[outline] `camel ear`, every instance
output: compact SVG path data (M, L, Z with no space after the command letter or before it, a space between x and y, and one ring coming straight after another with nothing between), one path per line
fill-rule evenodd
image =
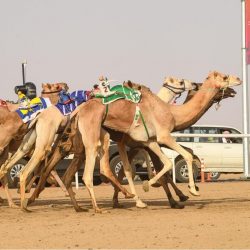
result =
M224 81L228 80L228 76L224 76L223 79Z
M174 80L171 76L170 78L170 82L173 83L174 83Z
M127 84L131 89L133 87L132 83L129 79L127 82Z

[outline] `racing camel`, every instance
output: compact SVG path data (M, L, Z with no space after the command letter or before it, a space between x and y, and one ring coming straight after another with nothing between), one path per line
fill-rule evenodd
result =
M179 96L182 92L186 90L190 90L194 88L193 83L186 80L170 77L165 79L163 86L157 95L160 95L163 100L167 102L171 101L174 97ZM63 145L63 150L59 150L61 147L61 145L57 148L48 165L44 174L40 177L39 182L35 190L32 195L29 199L29 203L33 202L37 198L44 187L45 181L49 173L53 168L59 161L61 159L66 156L66 153L69 153L69 143L67 143L67 149ZM74 158L67 170L65 174L65 178L66 188L70 185L72 178L74 174L82 163L84 159L83 152L83 145L79 141L79 135L75 135L73 142L73 151L71 148L71 153L74 153ZM105 176L109 176L109 180L113 175L111 171L109 167L102 168L102 163L101 166L101 171ZM182 200L187 199L187 197L183 195L181 191L173 184L174 189ZM145 207L145 203L140 203L139 199L136 205L139 207ZM113 180L114 185L119 191L123 191L121 187L117 188L116 184ZM118 203L114 203L113 206L118 208L119 204ZM108 156L108 148L106 148L106 152ZM74 199L73 204L76 204L76 201ZM105 139L109 141L109 137ZM105 157L105 153L103 153L103 157ZM77 211L80 209L75 207Z
M201 116L213 98L221 88L225 88L241 84L241 80L238 77L226 75L215 71L210 73L199 90L190 101L182 105L169 105L163 102L160 98L156 96L147 88L143 86L141 87L142 99L140 103L136 104L123 100L119 100L108 105L108 111L101 101L96 99L91 100L81 107L78 113L78 127L81 134L85 149L86 157L85 169L83 179L91 197L92 203L97 212L99 209L96 202L93 187L93 173L95 160L101 145L99 140L103 134L102 126L121 132L130 136L133 140L142 142L145 146L149 148L157 155L164 165L163 169L154 177L147 182L144 182L144 190L146 190L168 171L172 168L172 163L161 151L159 144L165 145L182 155L187 162L189 174L189 192L194 195L200 195L194 183L192 168L192 155L181 147L169 133L180 130L192 121L197 121ZM137 197L133 182L130 168L123 139L118 143L119 151L124 167L124 171L129 183L132 193ZM143 116L140 121L139 126L134 121L136 107L138 105ZM87 121L84 117L88 117Z
M9 102L1 101L0 112L0 122L2 139L1 142L2 147L0 157L0 167L4 163L6 163L8 158L9 153L15 153L22 141L23 136L27 130L28 126L27 124L23 123L19 115L15 112L9 112L16 110L19 106L19 104L13 104ZM42 85L42 91L41 96L45 98L49 98L52 104L57 103L58 99L58 94L61 89L68 89L67 83L59 83L51 84L47 83ZM1 180L4 187L8 201L10 207L16 207L12 199L8 190L8 186L7 177ZM59 183L63 190L64 186L55 172L52 172L52 174Z
M46 171L42 176L40 180L36 189L30 198L29 203L33 202L38 196L40 191L43 189L43 185L51 169L57 164L59 160L65 156L68 149L58 150L58 148L51 160ZM81 153L79 141L76 147L72 146L77 149L77 153L74 148L70 153L75 153L75 157L68 168L65 174L65 183L66 187L70 184L76 171L83 162L83 157L79 157ZM183 208L184 206L175 202L169 190L166 185L166 182L171 183L176 193L179 197L181 201L185 201L188 197L182 194L182 193L174 184L170 176L166 174L161 182L161 184L165 190L167 194L170 204L172 208ZM228 89L218 92L210 104L204 112L215 102L218 102L226 98L235 96L235 91L229 87ZM153 161L155 168L162 165L152 153L150 155ZM119 206L118 201L118 192L114 194L113 202L113 206L115 207ZM164 87L168 87L171 86L171 78L170 80L170 84L164 84ZM133 157L134 150L135 152L139 148L131 150L133 151L131 157ZM179 92L183 85L183 81L179 87ZM194 94L190 92L187 98L188 98ZM137 142L136 147L142 147ZM135 147L135 145L130 143L129 146ZM73 145L76 141L78 140L73 140ZM171 93L173 91L167 90ZM111 138L114 140L116 138ZM79 163L79 158L81 160ZM168 96L170 95L165 95Z

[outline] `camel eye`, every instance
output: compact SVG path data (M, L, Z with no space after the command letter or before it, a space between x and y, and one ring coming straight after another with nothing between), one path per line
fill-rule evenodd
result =
M226 76L224 76L223 79L225 81L229 78Z

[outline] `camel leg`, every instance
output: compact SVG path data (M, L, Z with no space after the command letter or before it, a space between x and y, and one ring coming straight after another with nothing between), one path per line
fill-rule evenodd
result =
M117 186L112 183L112 184L114 188L114 192L112 200L113 200L113 208L121 208L124 206L120 204L118 198L118 197L120 190ZM118 176L117 178L120 183L122 183L123 178L125 177L124 171L122 168L120 172L119 170Z
M124 171L125 174L128 180L128 181L132 194L135 194L134 199L136 202L136 206L140 208L144 208L148 206L143 202L140 199L135 189L135 188L132 177L132 171L131 166L129 163L127 154L125 144L122 142L118 142L118 148L121 159L123 163Z
M160 142L168 146L172 149L178 153L183 156L183 157L187 163L189 176L189 191L192 195L197 196L199 196L200 195L198 191L199 190L197 186L195 184L193 174L193 165L192 167L193 158L192 154L191 154L178 144L173 137L169 136L168 137L164 137L160 139Z
M152 178L148 181L144 181L143 183L143 187L144 191L148 191L150 186L156 183L158 179L162 176L168 171L172 168L172 163L168 158L161 150L159 144L155 142L151 142L147 143L143 143L152 150L159 158L163 163L163 167L160 171L159 173L158 173Z
M109 135L106 131L102 130L102 133L101 133L103 145L102 146L102 153L100 159L100 169L101 173L109 179L125 196L125 198L133 198L134 196L134 195L128 192L120 183L115 175L114 176L110 168L109 161L109 153L110 137Z
M6 176L5 176L2 182L7 198L8 202L10 208L18 208L18 206L14 203L8 188L8 181Z
M66 188L64 184L58 175L56 171L57 170L52 170L50 173L55 179L63 192L65 193L65 196L69 195L68 194Z
M179 197L180 201L186 201L189 197L184 195L178 188L173 181L169 173L170 172L167 172L164 174L166 183L169 183L173 188L177 196ZM156 170L159 169L162 169L163 165L163 164L159 159L156 154L147 148L146 149L146 150L150 156L151 159ZM161 170L157 171L159 172Z
M34 144L36 139L36 131L34 130L30 130L25 136L22 143L15 154L1 166L0 173L0 179L7 174L8 170L25 155L30 151Z

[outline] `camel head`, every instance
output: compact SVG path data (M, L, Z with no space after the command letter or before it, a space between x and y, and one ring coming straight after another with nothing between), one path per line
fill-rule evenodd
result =
M228 87L240 85L242 82L239 77L238 77L231 75L226 75L222 73L215 71L214 71L210 73L209 74L207 78L208 80L212 80L215 84L215 87L220 89L224 89Z
M216 94L213 99L213 103L217 103L221 101L223 99L230 98L228 97L233 97L238 93L232 88L228 87L225 89L220 89ZM202 83L194 83L194 84L196 87L192 90L189 91L186 99L184 103L185 103L191 99L201 87L202 85Z
M180 93L182 93L184 91L192 90L197 86L192 82L188 80L184 79L183 79L172 77L166 77L163 84L163 87L167 88L177 94Z
M42 93L56 93L62 90L62 89L68 91L69 87L68 87L67 83L53 83L55 84L47 83L43 83L42 86Z

